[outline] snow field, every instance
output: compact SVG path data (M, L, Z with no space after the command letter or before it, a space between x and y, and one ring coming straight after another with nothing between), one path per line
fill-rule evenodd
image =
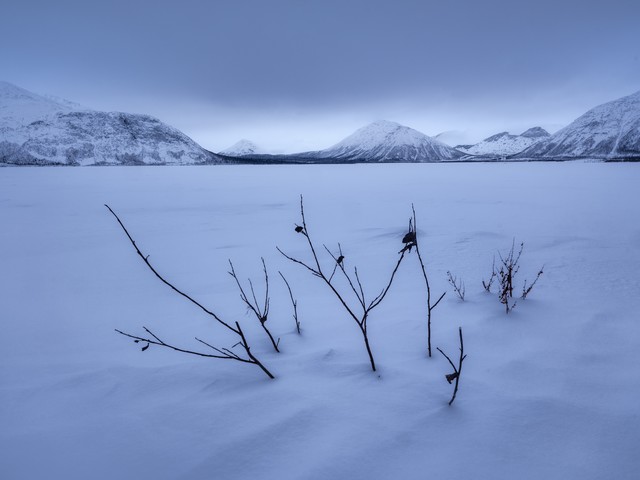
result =
M636 164L565 163L561 164L432 164L317 166L114 167L73 169L31 168L0 169L1 320L0 360L0 478L308 479L361 478L632 479L638 471L640 374L637 367L640 240L638 183L640 172ZM294 232L302 192L309 230L317 246L342 244L347 268L357 265L369 298L379 293L394 265L414 202L418 219L418 236L436 298L445 289L448 295L433 312L433 358L427 359L424 287L415 253L405 259L387 299L370 315L370 338L379 372L371 372L360 332L322 282L278 254L276 245L295 257L311 260L303 238ZM113 331L114 327L138 335L145 325L164 340L198 349L194 336L227 348L237 340L157 280L140 260L104 204L116 211L153 265L172 282L229 321L239 320L249 335L253 351L278 378L270 381L257 367L226 360L207 360L151 346L147 351ZM481 280L489 275L493 253L509 249L512 239L525 242L519 281L533 277L543 263L546 271L528 299L507 316L495 296L482 291ZM282 354L275 353L253 317L248 315L227 272L230 257L241 279L252 278L260 298L262 291L260 256L265 256L271 282L270 330L281 339ZM451 368L435 350L438 345L455 359L458 325L463 327L467 355L456 403L447 407L452 388L443 377ZM287 275L297 299L303 335L296 335L290 301L277 270ZM459 301L446 281L447 269L466 281L466 302Z

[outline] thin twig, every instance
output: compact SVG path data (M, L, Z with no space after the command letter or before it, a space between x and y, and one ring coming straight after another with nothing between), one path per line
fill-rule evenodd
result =
M295 321L297 333L301 335L300 322L298 318L297 305L297 301L294 297L289 283L280 270L279 273L286 285L289 292L290 297L293 307L293 317Z
M459 327L459 331L460 353L458 366L455 365L448 355L443 352L440 348L436 348L448 361L454 370L452 374L445 375L446 380L450 383L455 379L455 384L453 393L451 398L449 402L449 406L453 403L456 397L458 391L463 362L467 357L464 353L464 347L463 340L462 329L463 328Z
M409 234L413 233L412 237L421 268L425 282L427 291L427 332L428 356L432 357L431 338L431 327L432 311L440 302L446 294L446 291L441 295L435 304L431 305L431 292L430 285L425 265L420 252L417 234L417 220L414 206L412 203L412 209L413 217L409 224L410 228Z
M240 292L241 299L245 304L249 310L251 310L259 321L261 326L269 338L275 351L279 353L279 338L277 342L266 325L268 319L269 307L269 279L264 258L262 258L263 269L265 277L265 300L262 308L258 303L254 288L251 279L248 279L252 295L253 303L249 300L241 284L235 271L234 266L231 260L228 261L231 269L228 273L233 277Z

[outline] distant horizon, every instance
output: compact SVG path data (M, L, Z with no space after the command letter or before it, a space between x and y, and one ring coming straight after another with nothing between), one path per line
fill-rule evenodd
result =
M593 107L640 90L640 28L640 3L635 0L577 0L525 2L498 0L443 2L416 0L364 0L309 2L294 0L216 2L155 0L97 2L28 0L18 1L3 2L4 27L0 32L0 59L5 79L28 90L67 99L97 110L149 114L177 128L209 150L219 152L245 137L268 151L297 152L327 148L368 123L381 119L395 121L431 136L455 130L461 144L474 143L504 130L516 134L537 125L553 133Z
M154 116L167 125L177 128L195 141L204 148L214 153L218 153L233 146L242 141L249 141L262 150L264 154L293 154L326 149L338 143L358 130L378 121L389 121L418 131L452 147L468 144L476 144L491 136L501 133L506 132L512 135L519 135L532 128L541 127L552 135L589 110L603 103L627 96L637 92L637 90L618 97L612 98L598 104L591 105L562 125L554 125L555 128L549 128L539 124L533 124L519 130L498 129L486 135L480 137L472 135L465 131L456 129L446 130L433 134L399 121L387 118L376 118L353 128L350 132L343 129L344 133L332 143L319 145L315 148L292 150L287 151L283 148L270 148L265 146L247 135L241 136L227 145L219 148L215 147L211 148L190 132L182 129L170 118L162 118L145 111L134 111L123 109L115 109L107 111L118 111L126 113L148 115ZM33 91L35 94L91 110L101 110L90 105L82 104L71 98L65 98L49 92L39 92ZM23 86L7 80L1 79L0 80L26 90L31 91ZM297 129L303 129L305 126L298 124ZM453 138L462 141L449 141ZM465 137L469 142L464 142Z

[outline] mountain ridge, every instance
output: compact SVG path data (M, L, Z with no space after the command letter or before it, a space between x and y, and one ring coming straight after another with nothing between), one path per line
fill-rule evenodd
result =
M604 160L627 159L640 159L640 91L632 94L594 107L562 129L542 142L535 144L514 156L515 159L524 159L559 160L589 158Z
M459 144L456 148L470 155L481 157L504 157L516 154L547 137L550 135L547 131L540 127L533 127L518 135L513 135L505 131L488 137L476 144L468 146Z
M329 148L317 151L295 154L291 156L313 159L333 159L349 161L376 162L435 162L463 157L463 153L416 130L398 123L384 120L378 120L359 129L336 144Z
M221 163L222 159L199 145L183 133L151 116L119 112L104 112L83 108L75 108L73 103L36 94L6 82L0 82L0 163L15 165L160 165L168 164L183 165Z

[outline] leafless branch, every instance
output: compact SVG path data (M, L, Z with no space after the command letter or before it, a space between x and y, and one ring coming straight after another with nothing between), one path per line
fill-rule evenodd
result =
M490 277L488 281L486 283L483 279L482 282L484 288L487 292L491 292L491 286L497 275L496 269L495 266L495 255L493 258L492 268L492 272Z
M525 280L523 288L523 292L521 297L522 299L526 299L526 298L533 288L542 274L543 274L544 266L543 266L537 274L533 282L527 287L527 280Z
M446 290L433 305L431 302L431 292L430 285L425 265L420 252L417 234L417 225L415 209L412 203L412 218L409 222L409 231L404 238L409 240L406 247L410 251L411 247L415 246L417 254L425 282L427 291L427 333L428 355L430 357L432 356L431 339L431 328L432 312L446 294Z
M301 335L300 322L298 316L297 305L297 301L294 297L289 283L282 273L279 270L278 274L279 273L286 285L289 293L293 308L293 317L296 325L297 333Z
M465 287L464 283L461 278L459 279L452 275L450 271L447 271L448 281L453 287L455 292L460 299L464 302L465 292Z
M149 345L153 344L169 348L173 350L194 355L211 358L232 359L245 363L251 363L256 365L270 378L274 378L273 374L251 353L250 347L238 322L235 322L235 327L223 321L220 317L187 294L180 290L158 273L148 260L149 255L144 255L120 219L116 214L106 203L105 206L115 218L140 257L155 276L177 293L198 307L213 318L220 324L234 333L239 336L240 340L236 345L240 344L249 358L242 358L226 349L219 349L208 344L198 339L197 340L213 349L218 353L218 355L210 354L180 348L165 342L161 340L147 328L143 327L152 338L140 337L116 330L120 334L134 339L135 342L143 341L147 342L146 350Z
M453 403L457 395L462 368L463 361L466 359L466 355L464 353L464 347L463 340L462 329L460 326L459 328L460 353L458 366L455 365L448 355L447 355L439 348L436 349L448 360L454 371L453 373L445 375L446 380L450 385L455 379L455 384L453 394L451 399L449 402L449 406Z

